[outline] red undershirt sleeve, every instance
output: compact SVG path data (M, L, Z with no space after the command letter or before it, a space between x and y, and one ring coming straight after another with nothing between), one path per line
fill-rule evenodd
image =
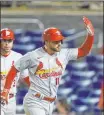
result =
M77 58L83 57L87 55L91 49L93 44L94 38L94 36L88 35L86 38L85 42L81 45L82 46L78 48L78 57Z
M4 89L8 89L8 91L11 87L13 81L18 71L14 66L12 66L8 74L7 73L6 82L4 88Z

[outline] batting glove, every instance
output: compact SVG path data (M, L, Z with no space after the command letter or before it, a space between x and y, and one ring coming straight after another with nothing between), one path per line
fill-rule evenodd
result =
M94 36L94 28L91 22L87 17L83 16L83 20L87 31L89 35Z
M4 89L1 93L1 105L3 105L3 106L8 103L8 98L9 90L8 89Z

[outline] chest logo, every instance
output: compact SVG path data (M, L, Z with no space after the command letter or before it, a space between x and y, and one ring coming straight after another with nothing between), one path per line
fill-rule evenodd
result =
M62 71L63 67L59 60L58 59L57 57L56 59L56 63L55 67L47 69L44 69L44 65L43 62L40 62L38 66L37 67L35 74L39 76L41 79L45 79L49 77L55 77L56 78L58 76L62 75Z

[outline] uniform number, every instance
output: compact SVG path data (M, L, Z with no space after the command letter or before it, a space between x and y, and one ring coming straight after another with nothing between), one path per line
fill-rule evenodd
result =
M56 85L59 85L59 78L56 78Z

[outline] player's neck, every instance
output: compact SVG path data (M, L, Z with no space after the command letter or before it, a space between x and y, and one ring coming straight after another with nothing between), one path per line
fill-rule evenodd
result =
M10 51L6 52L2 50L1 51L1 55L5 57L6 57L12 52Z
M48 48L46 47L48 46L44 45L43 48L49 55L54 55L52 54L56 53Z

